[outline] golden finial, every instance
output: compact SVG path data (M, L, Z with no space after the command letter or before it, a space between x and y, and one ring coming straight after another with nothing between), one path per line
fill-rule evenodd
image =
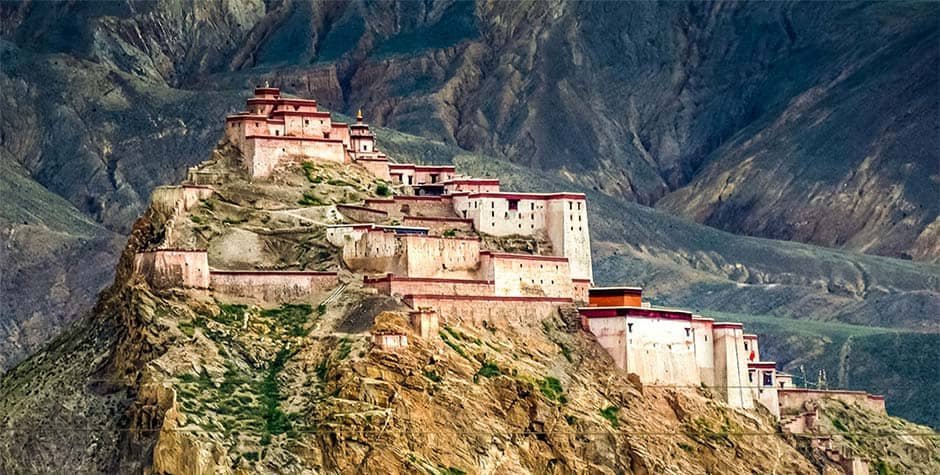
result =
M356 116L357 121L361 122L363 119L363 115L361 109L359 109L357 113L357 118Z

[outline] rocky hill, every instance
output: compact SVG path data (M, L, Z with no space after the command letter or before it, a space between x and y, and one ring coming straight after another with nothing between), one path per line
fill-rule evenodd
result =
M0 86L3 90L0 139L3 168L0 230L4 234L0 366L10 368L94 304L94 295L109 281L123 241L155 185L180 181L186 168L203 160L220 135L222 115L240 105L246 86L269 80L294 93L313 96L334 110L351 112L361 107L373 121L432 139L381 129L380 143L400 160L456 163L478 175L498 173L514 190L573 189L590 192L598 283L631 281L651 289L658 302L751 315L804 318L935 332L940 308L937 257L936 106L936 5L884 3L590 3L524 4L308 2L0 2ZM889 410L940 428L923 404L933 393L918 384L889 401ZM669 215L674 212L730 231L799 240L918 260L907 262L724 233ZM813 364L838 373L842 344L797 332L802 344L821 349ZM863 378L848 378L848 385L877 392L895 390L894 375L874 372ZM898 351L915 338L936 338L899 331ZM766 328L792 337L790 319ZM656 203L656 210L631 203Z
M229 170L229 181L181 216L156 202L136 223L111 285L88 316L0 380L0 470L6 473L59 471L121 473L298 473L316 471L343 473L417 471L432 473L809 473L830 465L780 432L769 413L734 411L707 390L648 387L612 369L612 361L588 334L572 328L561 314L538 321L512 318L477 327L450 320L431 338L412 336L409 347L387 352L370 344L369 331L394 328L409 332L400 302L361 287L361 276L342 272L341 285L282 305L196 290L156 290L131 269L134 253L153 245L205 244L216 263L230 264L246 250L232 246L230 235L256 236L260 267L335 269L341 266L322 238L324 224L336 218L334 203L355 202L378 191L377 183L356 166L322 165L285 171L266 183L248 184L232 166L231 155L222 147L205 166L218 174ZM860 409L835 407L832 417L876 466L927 474L940 466L935 432Z

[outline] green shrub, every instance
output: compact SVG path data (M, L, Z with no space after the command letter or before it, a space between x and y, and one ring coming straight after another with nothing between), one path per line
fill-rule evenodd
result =
M490 378L495 377L501 375L501 371L498 366L494 363L486 360L476 374L479 376Z
M832 419L832 423L834 427L838 430L842 432L848 432L848 429L841 420L837 419Z
M445 332L440 332L439 334L443 342L463 357L469 360L473 361L460 345L450 339Z
M305 336L310 332L305 327L313 310L311 306L307 304L282 304L280 307L272 309L266 309L261 312L261 316L272 318L279 324L282 325L288 329L288 334L292 336Z
M317 308L317 312L319 316L321 316L325 314L327 309L327 305L324 303L320 303Z
M619 417L618 419L619 411L619 407L615 406L608 406L600 411L600 415L609 421L613 428L619 428Z
M539 384L539 389L544 396L550 400L554 401L558 401L563 403L568 402L563 394L564 390L559 380L549 376L541 380Z
M424 371L423 374L426 378L436 383L440 383L443 378L434 370L430 370L432 371Z
M240 324L247 309L247 305L241 304L219 304L220 311L218 315L213 315L212 319L220 323L227 325Z
M352 344L348 338L344 337L340 342L339 351L337 355L337 359L341 361L348 357L352 349Z
M180 331L185 335L191 337L194 335L195 326L193 321L182 321L177 324Z
M441 234L443 235L441 236L450 238L452 237L456 237L457 233L457 229L448 229Z
M391 191L389 187L384 183L379 183L376 187L376 194L380 196L389 196L391 195Z
M883 460L878 459L875 464L875 470L878 475L895 475L899 472L896 471L889 465Z
M202 224L203 222L202 218L196 215L190 215L190 220L194 223L198 224Z

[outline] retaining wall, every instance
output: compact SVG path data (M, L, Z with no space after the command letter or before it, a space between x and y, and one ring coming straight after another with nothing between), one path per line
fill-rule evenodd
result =
M204 289L209 287L209 270L206 250L165 249L141 252L135 255L134 270L146 280L150 286L158 289L180 287L186 287Z
M352 205L340 205L336 205L337 210L344 216L354 221L361 223L367 223L382 222L388 219L388 213L382 210L367 207Z
M561 304L571 303L571 299L559 298L512 297L462 296L406 295L403 300L412 308L427 307L434 308L444 320L466 323L482 327L484 321L491 325L521 324L526 325L538 324L542 319L553 316Z
M471 220L459 218L435 217L404 216L401 221L402 225L424 227L428 228L430 232L436 235L440 235L450 230L455 230L463 232L473 232L473 224Z
M820 390L800 388L790 388L786 389L777 389L778 397L781 410L792 412L803 411L806 402L822 399L831 399L838 400L850 405L854 404L878 413L886 413L884 397L870 394L862 391L838 390Z
M338 285L338 277L336 272L286 271L210 271L210 285L213 290L222 293L235 296L249 298L257 298L268 302L283 303L295 300L330 289Z
M364 286L375 288L384 294L401 296L415 294L427 294L456 296L458 295L491 296L495 295L495 287L493 281L460 279L406 277L393 275L389 275L379 278L364 278Z

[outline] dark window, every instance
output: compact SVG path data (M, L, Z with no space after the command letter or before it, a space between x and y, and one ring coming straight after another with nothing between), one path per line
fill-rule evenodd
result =
M628 332L631 333L632 333L633 327L633 323L628 323Z
M519 200L513 199L509 199L508 202L509 210L517 210L518 208Z
M689 328L685 328L686 336L689 337L691 336L691 329Z
M535 204L533 203L535 202L531 203L531 210L534 210L535 208Z
M766 386L772 386L772 373L768 372L763 372L763 385Z
M748 349L748 343L746 342L745 341L744 346L745 351L749 350Z

